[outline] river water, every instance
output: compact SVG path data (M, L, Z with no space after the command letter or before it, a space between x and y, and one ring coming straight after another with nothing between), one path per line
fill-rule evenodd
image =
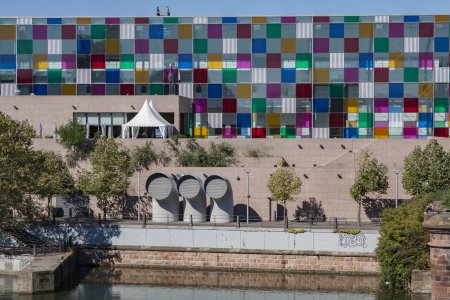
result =
M415 300L430 299L430 296L414 297L382 287L380 288L379 277L369 276L341 276L297 274L258 273L242 272L223 272L175 270L119 268L110 269L102 268L89 269L85 268L79 268L66 283L64 288L58 292L29 296L17 295L17 277L0 275L0 300L73 300L77 299L96 300L120 300L124 299L137 300L233 300L292 300L296 299L315 300L371 300L376 299Z

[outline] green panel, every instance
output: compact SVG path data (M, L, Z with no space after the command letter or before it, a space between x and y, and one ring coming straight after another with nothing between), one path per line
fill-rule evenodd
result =
M91 28L91 39L105 39L105 25L92 25Z
M300 53L296 55L296 68L311 68L312 66L312 54L310 53Z
M134 69L134 55L132 54L121 54L120 57L120 68L123 69Z
M348 23L355 22L359 22L359 16L345 16L344 18L344 22L350 22Z
M193 47L194 53L207 53L208 43L207 44L207 39L194 39L193 43Z
M222 72L222 79L223 83L236 83L237 81L237 70L235 69L223 69Z
M374 48L374 52L379 52L377 53L384 52L389 52L389 38L375 38Z
M435 121L434 123L434 127L437 128L446 128L446 122L444 121Z
M266 112L266 99L264 98L253 98L252 101L252 112L255 113Z
M267 34L267 38L281 38L281 24L267 24L267 30L266 28Z
M168 17L164 18L164 24L178 24L178 18L176 17Z
M418 68L405 68L404 71L404 81L407 82L416 82L420 81L418 80L419 76L418 77L419 71L418 73Z
M193 136L193 120L194 114L190 113L188 117L188 134L191 136Z
M33 50L33 41L31 40L18 40L17 43L17 54L32 54Z
M281 137L284 138L296 138L296 128L290 128L282 127L280 131L281 131Z
M329 93L330 98L343 98L344 96L344 85L342 84L330 84L330 88Z
M434 101L434 111L438 113L442 113L450 111L449 110L449 99L447 98L435 98Z
M372 128L373 126L373 114L371 113L359 113L358 116L359 123L358 126L360 128Z
M150 84L150 95L164 95L164 85L162 84Z
M48 83L61 83L62 79L62 70L53 69L49 69L48 72Z

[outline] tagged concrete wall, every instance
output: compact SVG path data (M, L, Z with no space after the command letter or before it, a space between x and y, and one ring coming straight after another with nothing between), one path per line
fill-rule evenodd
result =
M20 256L9 257L5 256L0 256L0 273L16 273L21 271L32 264L32 257L29 255L24 255Z

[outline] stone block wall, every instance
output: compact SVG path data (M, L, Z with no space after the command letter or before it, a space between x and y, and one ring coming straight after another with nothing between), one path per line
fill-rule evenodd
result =
M450 300L450 231L434 231L434 230L430 232L430 243L431 267L432 289L432 300Z

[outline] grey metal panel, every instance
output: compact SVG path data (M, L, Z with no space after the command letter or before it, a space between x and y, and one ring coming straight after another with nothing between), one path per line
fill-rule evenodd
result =
M148 186L148 192L151 197L160 200L167 198L170 194L172 189L172 184L169 178L160 176L162 177L153 179Z
M199 181L194 178L189 178L180 183L179 187L179 191L182 196L188 198L192 198L196 196L197 196L200 191L200 185Z
M222 198L226 193L228 189L226 181L220 178L215 178L208 182L206 186L206 191L210 197L215 198Z

